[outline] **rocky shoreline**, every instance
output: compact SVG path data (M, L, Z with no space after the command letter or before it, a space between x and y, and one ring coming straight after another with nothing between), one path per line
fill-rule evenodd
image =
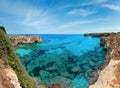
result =
M97 79L95 83L90 85L89 88L120 88L120 70L119 72L120 64L120 35L119 33L117 34L111 35L111 34L108 36L101 37L101 41L100 44L106 52L105 59L105 61L100 65L99 66L100 71L98 72L99 76L100 77L95 78Z
M92 73L93 79L89 80L91 81L89 88L120 88L120 69L119 71L120 65L120 33L116 34L98 34L92 33L94 34L88 34L84 36L101 37L100 44L106 52L105 59L105 61L100 65L97 67L101 70L97 73ZM19 65L16 66L16 68L12 69L12 67L4 67L5 63L3 65L3 63L6 57L6 61L7 59L8 61L7 57L12 58L14 59L10 61L14 61L15 62L11 62L11 66L12 66L16 65L16 63L14 55L12 54L10 54L12 52L7 52L4 50L10 50L8 49L12 46L8 47L6 44L7 39L5 35L3 35L2 34L4 34L1 30L1 36L2 36L1 39L3 39L5 38L5 42L4 40L1 43L1 45L3 45L2 49L3 48L1 53L0 62L0 81L3 84L1 85L0 83L0 88L4 87L6 88L10 87L11 88L21 88L21 86L26 86L28 83L20 85L20 78L22 78L22 77L17 77L19 76L15 74L19 71L21 72L21 70L16 70ZM37 36L9 36L9 38L14 46L15 46L21 43L26 44L28 44L36 42L42 42L42 41L41 37ZM61 88L59 84L55 84L51 86L49 87L51 88ZM36 85L35 85L36 87L33 88L46 88L44 85L38 85L40 86ZM2 52L7 55L7 56L4 56L2 53ZM10 56L8 55L12 55L14 56ZM25 76L23 78L26 77L26 74ZM35 82L30 81L33 83ZM22 73L18 74L21 75L21 74ZM24 82L26 80L25 78ZM5 44L6 46L4 46ZM26 88L28 87L24 87ZM6 84L7 83L9 84Z
M95 37L102 37L105 36L103 37L113 35L120 34L120 32L116 33L114 32L110 32L112 33L88 33L84 34L84 36L88 36Z
M42 42L42 38L39 36L8 36L11 42L12 42L12 46L17 46L19 44L30 44L36 42Z

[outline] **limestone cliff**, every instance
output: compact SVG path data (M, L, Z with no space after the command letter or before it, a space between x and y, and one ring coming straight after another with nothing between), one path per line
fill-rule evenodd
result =
M18 80L17 76L11 67L8 67L4 68L0 68L0 88L21 88L20 84Z
M107 52L106 57L107 61L108 59L108 64L103 70L99 71L99 75L98 79L94 84L89 86L89 88L120 88L120 69L119 71L120 67L120 34L115 34L117 35L113 35L107 36L102 38L101 42L101 46L102 44L104 48Z
M5 32L5 29L2 29L5 27L0 27L0 88L44 88L46 87L42 85L38 85L36 81L27 74L24 68L20 62L18 58L14 52L14 51L10 42Z
M28 44L36 42L42 42L42 41L41 37L37 36L9 36L9 39L12 41L12 45L15 46L21 43L24 44Z

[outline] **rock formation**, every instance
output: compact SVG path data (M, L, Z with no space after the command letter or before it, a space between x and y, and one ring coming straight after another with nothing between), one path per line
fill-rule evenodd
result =
M42 41L41 37L37 36L9 36L9 38L11 41L13 46L15 46L19 44L28 44L36 42L42 42Z
M10 42L7 35L6 35L4 27L0 27L0 88L47 88L43 85L40 85L33 79L29 76L20 62L14 51ZM30 39L36 42L37 41L33 38ZM40 41L38 40L37 40L38 42ZM37 39L39 39L38 37Z
M119 71L120 65L120 34L115 34L117 35L113 35L107 36L102 38L101 43L102 46L103 44L104 49L107 51L106 56L107 63L105 64L108 66L104 67L100 72L99 70L99 75L98 79L94 84L89 86L89 88L120 88L120 69ZM105 65L103 64L102 64L103 66Z
M113 32L111 33L92 33L84 34L84 36L89 36L96 37L109 36L112 34L112 35L117 34Z
M0 88L21 88L20 86L20 82L19 84L18 79L15 73L12 68L8 67L6 68L0 68Z

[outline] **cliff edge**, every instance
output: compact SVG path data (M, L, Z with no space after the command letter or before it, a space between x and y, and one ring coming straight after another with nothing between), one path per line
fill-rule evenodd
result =
M22 44L28 44L36 42L42 42L42 41L41 37L37 36L8 36L12 43L12 46L16 46L21 43Z
M12 45L9 40L9 39L6 34L5 32L5 28L4 27L0 27L0 88L45 88L45 87L41 85L41 86L37 84L37 82L27 74L23 66L22 65L14 52L13 47L12 49Z
M107 65L105 68L100 71L99 70L99 75L98 79L94 84L89 86L89 88L120 88L120 69L119 71L120 67L120 34L114 34L116 35L112 35L106 36L101 38L101 44L106 51L107 51L106 55ZM104 65L103 63L102 65Z

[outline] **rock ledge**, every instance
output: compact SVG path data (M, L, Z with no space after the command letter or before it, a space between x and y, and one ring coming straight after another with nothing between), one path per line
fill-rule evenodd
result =
M42 40L40 36L9 36L9 38L11 41L13 46L15 46L19 44L30 44L36 42L42 42Z

